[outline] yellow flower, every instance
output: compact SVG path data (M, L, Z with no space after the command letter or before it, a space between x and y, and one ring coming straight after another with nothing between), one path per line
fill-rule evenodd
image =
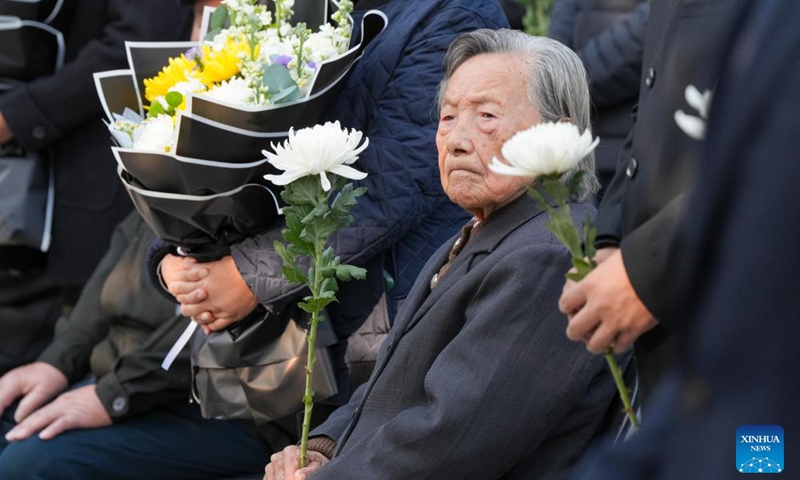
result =
M172 87L181 82L187 81L191 78L196 67L196 61L188 59L182 54L179 58L169 58L169 65L163 68L156 77L144 80L145 90L145 96L148 101L152 103L157 98L166 95Z
M241 72L242 58L250 57L249 44L243 37L241 40L228 39L225 45L220 51L216 51L209 45L202 45L203 72L201 78L202 83L209 87L230 79ZM254 55L258 56L258 46Z

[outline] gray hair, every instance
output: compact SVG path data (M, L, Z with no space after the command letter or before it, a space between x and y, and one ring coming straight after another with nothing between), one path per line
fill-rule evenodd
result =
M449 80L457 69L470 58L481 54L504 53L515 53L525 58L529 67L527 85L529 98L533 107L537 109L543 122L554 122L568 118L582 131L590 128L590 100L588 84L588 76L581 60L573 51L564 45L549 38L532 36L519 31L506 29L495 30L480 29L459 35L451 44L444 57L444 77L438 88L437 99L437 108L441 108L444 95ZM585 172L579 187L578 201L585 201L600 188L596 175L594 153L592 153L561 177L561 181L567 184L578 170Z

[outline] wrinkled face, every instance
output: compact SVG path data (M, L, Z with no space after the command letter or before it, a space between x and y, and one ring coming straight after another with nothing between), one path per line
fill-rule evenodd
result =
M526 63L519 55L509 53L476 55L465 62L452 74L443 98L437 135L437 143L441 181L445 191L452 201L482 219L498 208L511 202L522 194L529 179L499 175L490 171L487 167L494 156L502 158L500 150L505 141L518 132L540 122L539 113L531 104L527 94Z

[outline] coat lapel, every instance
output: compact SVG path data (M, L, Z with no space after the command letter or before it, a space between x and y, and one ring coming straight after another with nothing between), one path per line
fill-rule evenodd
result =
M397 342L407 332L414 327L433 305L451 288L459 282L470 270L474 259L477 255L491 253L505 237L529 220L544 212L529 195L524 195L507 206L493 214L479 234L466 245L463 250L455 259L447 274L442 277L436 287L431 291L429 286L432 275L437 272L447 259L455 237L440 249L423 269L412 290L414 294L414 301L404 309L403 322L394 326L397 330L392 343Z

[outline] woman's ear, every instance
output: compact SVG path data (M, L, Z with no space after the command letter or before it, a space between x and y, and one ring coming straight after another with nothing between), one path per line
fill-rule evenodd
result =
M569 117L563 117L558 120L558 123L572 123L572 119Z

